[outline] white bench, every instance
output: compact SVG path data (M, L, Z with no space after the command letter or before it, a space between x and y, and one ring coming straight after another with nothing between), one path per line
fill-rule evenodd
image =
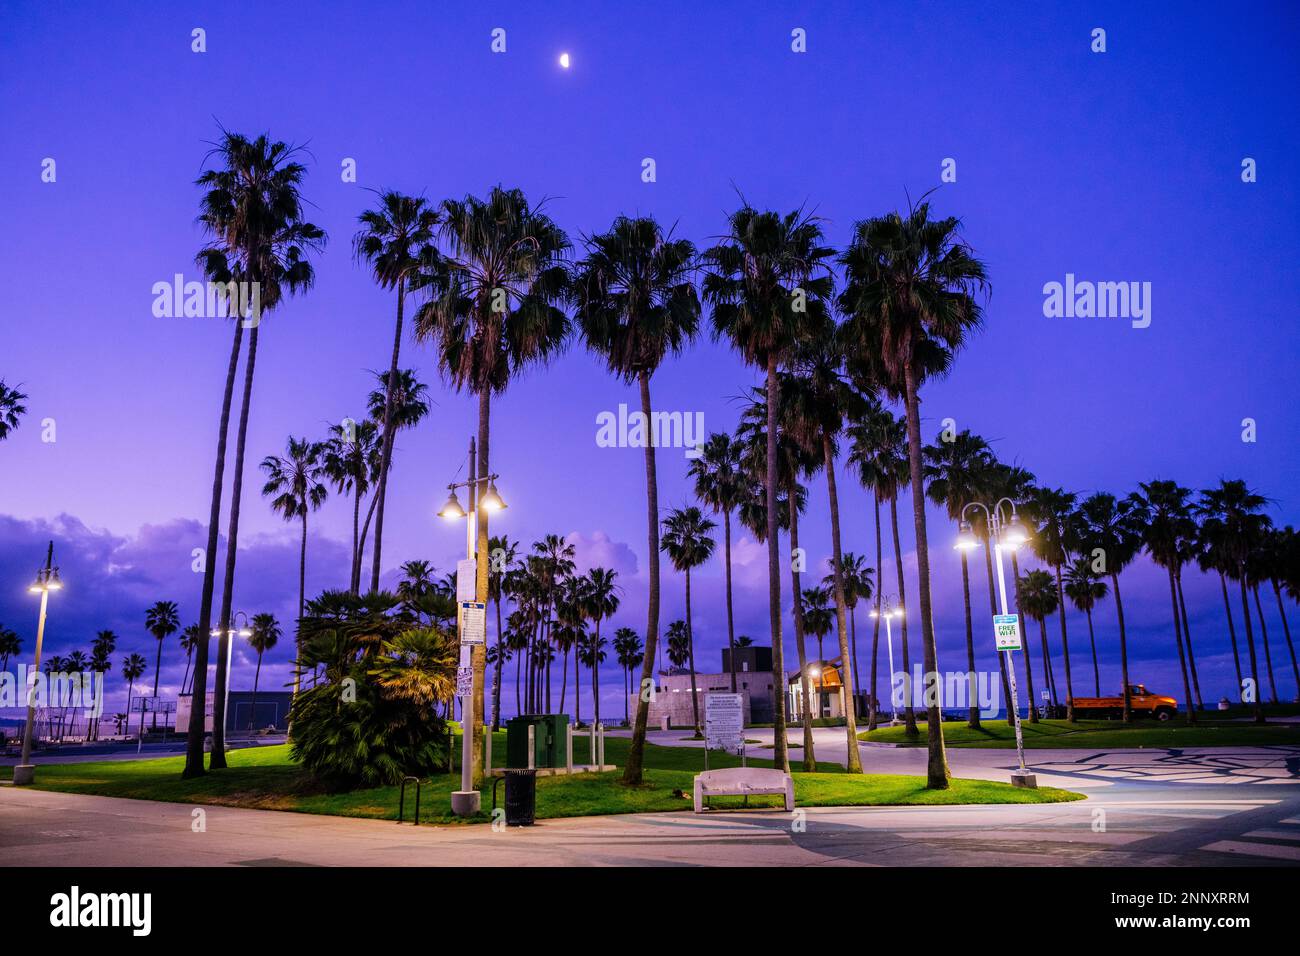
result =
M784 796L784 810L794 811L794 785L790 775L775 769L761 768L728 768L702 772L694 777L694 812L699 813L703 812L704 799L711 796L729 795L739 796L777 794Z

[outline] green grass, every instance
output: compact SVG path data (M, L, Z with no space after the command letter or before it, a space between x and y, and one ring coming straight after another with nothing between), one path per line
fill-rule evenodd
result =
M397 819L399 787L382 787L342 793L325 793L298 764L291 763L286 745L231 751L228 756L229 767L196 780L182 781L183 756L147 760L39 765L36 789L117 797L382 819ZM621 784L621 771L538 778L537 817L546 818L691 809L692 776L704 768L704 752L699 749L645 745L646 779L638 788ZM1081 799L1081 795L1051 788L1027 790L987 781L955 780L947 791L926 791L923 777L888 775L849 775L837 764L820 764L823 771L815 774L794 773L798 806L937 805L980 803L1042 803ZM461 822L449 814L450 793L459 788L459 775L440 774L423 781L420 821L434 823ZM630 738L606 737L606 760L621 766L625 763ZM709 752L709 767L739 766L739 759L725 753ZM587 762L587 741L578 736L574 742L574 763ZM779 797L750 797L749 807L779 806ZM718 798L711 802L715 808L742 807L743 798ZM505 734L494 734L493 753L505 754ZM491 810L490 782L484 788L484 811ZM751 758L749 766L772 766L770 761ZM408 789L408 819L414 794ZM486 812L474 819L480 823L490 818ZM0 768L5 778L12 775L11 768Z
M1164 748L1300 744L1300 724L1255 725L1214 720L1187 727L1181 717L1162 723L1145 718L1128 725L1112 720L1079 720L1073 725L1064 720L1022 721L1024 744L1027 749L1069 748L1090 749L1121 748ZM1006 720L982 721L979 731L969 728L964 721L946 722L942 725L945 744L952 747L1015 748L1014 729ZM909 746L925 746L928 737L923 720L918 720L919 735L908 737L903 726L883 727L859 735L861 740Z

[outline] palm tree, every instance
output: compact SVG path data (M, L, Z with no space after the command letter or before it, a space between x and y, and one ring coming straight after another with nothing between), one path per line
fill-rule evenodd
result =
M592 667L587 658L597 656L601 662L606 658L602 649L608 642L600 636L600 623L614 614L620 605L619 593L623 589L616 584L617 572L612 569L596 567L588 571L585 591L587 616L595 625L594 634L584 647L584 665ZM593 701L595 721L599 722L598 676L593 668Z
M1196 709L1204 711L1204 706L1187 612L1182 580L1182 571L1184 566L1198 561L1200 549L1200 529L1193 504L1188 503L1184 510L1185 521L1181 522L1176 544L1176 558L1174 575L1183 635L1187 653L1188 669L1191 676L1192 688L1196 698Z
M1119 586L1119 573L1132 562L1141 546L1141 533L1137 526L1133 503L1126 499L1120 500L1108 493L1096 492L1081 503L1078 514L1082 550L1089 552L1101 565L1102 573L1109 574L1115 599L1119 630L1123 703L1123 720L1127 723L1132 721L1131 694L1128 667L1127 640L1121 592Z
M691 570L702 565L712 557L716 543L709 533L716 528L716 523L706 517L697 506L672 509L664 519L661 549L667 554L674 567L685 575L685 588L686 630L688 643L695 733L698 737L702 731L698 705L692 623Z
M543 363L564 348L571 323L561 307L568 294L568 278L563 259L570 245L565 233L542 211L544 204L531 205L520 190L494 187L485 200L468 195L462 200L446 199L441 205L438 235L445 248L433 271L421 273L420 281L429 291L429 299L420 306L415 319L417 338L434 341L442 374L456 390L467 390L478 399L477 474L469 477L486 480L490 474L490 415L492 394L501 394L526 367ZM487 510L478 508L476 601L487 601L490 532ZM482 694L475 693L472 711L472 780L482 777L482 728L484 721ZM485 647L474 647L471 658L474 688L483 687L486 663Z
M555 606L556 626L551 636L553 644L562 654L562 680L559 710L564 712L567 689L567 665L570 651L574 651L575 681L575 724L581 724L580 709L580 662L577 651L587 634L588 606L588 580L583 576L571 575L562 580Z
M1265 536L1271 525L1270 519L1261 513L1268 502L1266 498L1250 489L1243 480L1221 480L1218 487L1202 491L1197 510L1204 518L1203 524L1207 537L1221 548L1231 574L1239 583L1243 617L1251 670L1251 699L1256 723L1265 723L1261 700L1258 665L1247 595L1247 562L1252 551Z
M841 571L845 600L849 615L851 652L853 661L852 670L854 681L853 691L856 696L861 695L856 638L856 608L861 600L870 600L876 592L872 577L876 573L874 568L866 566L865 557L846 551L841 555ZM822 587L829 589L833 583L833 573L829 573L822 579Z
M1035 487L1030 492L1023 509L1034 522L1037 527L1029 542L1034 553L1054 571L1057 596L1056 607L1059 619L1066 684L1066 719L1071 723L1075 722L1072 683L1072 676L1067 633L1063 568L1069 562L1078 542L1077 514L1075 508L1077 495L1059 488Z
M135 681L142 677L147 668L147 663L143 656L137 653L133 653L122 659L121 671L124 678L128 680L128 712L130 705ZM50 665L55 664L55 658L50 658ZM143 723L143 709L141 715L141 726Z
M408 196L392 190L377 192L378 207L360 214L361 229L354 235L353 246L355 258L369 264L376 282L386 290L396 290L397 300L396 323L391 361L384 388L385 398L381 424L380 468L377 475L375 538L370 590L378 590L381 565L382 537L388 476L396 429L392 423L393 397L397 386L398 366L402 336L405 298L410 281L423 267L426 272L436 269L435 254L432 244L433 233L438 221L438 214L423 197Z
M1087 617L1094 672L1094 695L1100 696L1099 668L1095 642L1092 613L1097 601L1104 599L1109 592L1108 586L1092 568L1092 560L1085 556L1076 557L1064 574L1065 593L1077 609L1084 612Z
M1188 668L1178 601L1176 575L1181 563L1179 547L1181 540L1188 536L1191 522L1188 500L1192 493L1191 489L1180 487L1175 481L1157 480L1138 484L1140 490L1131 494L1130 499L1134 509L1134 517L1140 527L1143 543L1155 563L1166 570L1168 576L1175 635L1183 681L1188 723L1196 724L1196 716Z
M615 631L613 646L617 659L624 673L625 685L624 699L625 703L625 724L630 724L630 713L629 700L631 693L631 672L641 664L644 651L641 641L635 630L629 627L621 627Z
M919 400L918 392L936 349L952 355L981 321L981 309L974 295L987 290L985 267L958 236L959 222L956 218L930 219L927 201L909 209L906 218L896 212L855 224L853 243L841 259L848 282L841 299L841 309L849 318L843 333L850 354L862 354L863 348L878 342L880 372L885 383L903 398L907 420L908 452L919 579L919 606L926 673L935 674L937 666L930 591L930 567L926 529ZM949 784L938 700L927 706L928 748L927 789L945 789Z
M402 579L397 584L395 595L403 604L422 624L427 622L421 620L422 606L425 598L437 588L433 578L435 569L431 563L425 560L415 559L401 564Z
M492 731L500 729L500 693L503 663L509 656L509 649L503 645L502 600L512 593L514 582L519 572L517 561L517 544L505 536L492 536L489 543L492 558L489 569L488 598L495 604L497 627L496 652L492 662L494 666L494 675L492 689Z
M1270 690L1271 701L1275 705L1279 703L1266 622L1259 593L1259 583L1267 578L1269 558L1265 550L1272 531L1271 527L1265 529L1259 538L1258 542L1251 550L1246 562L1246 575L1248 585L1253 595L1256 612L1259 623Z
M727 236L703 255L708 266L703 285L704 298L711 304L715 336L728 338L747 363L764 371L767 412L764 478L766 503L770 624L774 671L785 681L781 631L781 592L778 541L778 416L781 409L778 372L809 327L830 321L827 301L833 289L829 263L834 251L825 245L820 220L798 209L783 216L773 211L758 211L746 203L729 216ZM784 687L774 695L774 767L789 772Z
M804 589L802 593L804 629L817 640L818 646L817 675L817 694L816 717L821 718L823 686L822 676L826 662L823 649L823 640L833 627L833 612L830 605L830 597L825 589L818 587Z
M226 131L208 155L217 159L217 168L206 170L195 183L205 189L199 221L211 240L195 257L210 280L221 283L239 281L258 291L259 312L238 317L230 304L235 330L223 396L211 498L199 624L203 638L196 649L194 675L205 684L194 688L194 700L205 699L212 605L228 424L244 325L251 328L238 432L219 626L220 634L214 692L214 740L212 766L224 767L224 751L218 747L224 713L226 655L242 487L243 460L261 316L276 308L285 296L310 289L315 272L305 256L324 247L325 232L304 219L300 190L307 168L296 160L297 149L262 135L252 139ZM183 779L202 775L206 715L201 704L191 714Z
M321 480L323 473L321 444L289 437L285 456L267 456L260 465L267 477L261 493L265 496L272 496L271 508L286 521L301 520L301 527L298 624L294 666L293 695L297 697L301 680L301 621L305 608L305 587L306 553L309 512L318 509L329 494Z
M593 726L600 724L599 705L599 665L606 660L606 653L604 649L608 644L607 640L599 635L598 631L584 637L579 643L576 653L583 665L589 668L591 672L593 703Z
M1227 584L1228 576L1235 576L1235 564L1229 555L1222 524L1216 521L1200 520L1195 543L1195 555L1197 563L1202 572L1215 571L1219 576L1234 663L1238 702L1244 702L1244 684L1239 650ZM1204 492L1201 500L1193 509L1196 519L1206 518L1204 507Z
M729 658L729 672L731 692L736 693L735 649L732 582L731 541L731 515L740 504L745 488L740 445L726 433L711 434L700 450L700 455L689 465L689 473L695 482L694 489L695 495L723 517L725 593Z
M260 671L264 654L274 648L282 635L282 628L273 613L263 613L254 614L251 623L252 634L249 639L250 646L257 654L257 663L250 709L249 734L254 731L258 687L260 678Z
M934 445L923 448L924 473L928 482L927 495L932 502L945 506L951 521L960 522L965 505L977 499L982 491L981 482L986 472L990 455L988 443L964 429L947 441L941 435ZM965 618L968 671L972 678L975 672L974 644L967 553L965 549L959 549L961 567ZM980 727L979 705L973 687L968 687L969 704L968 726L976 730Z
M352 544L349 586L354 594L359 593L361 570L362 545L359 530L361 501L377 478L381 459L379 437L382 425L370 420L349 420L344 423L332 425L324 447L322 462L324 473L339 495L351 493L353 497Z
M906 592L896 499L907 477L906 438L905 422L897 419L879 402L875 400L849 430L851 442L850 462L856 465L863 485L872 489L874 502L877 545L877 596L872 648L872 674L871 678L872 708L868 724L873 730L878 717L877 668L880 627L880 602L883 595L880 585L881 552L880 545L880 502L888 500L889 504L899 606L906 607ZM907 615L900 620L900 634L903 674L910 674L910 662ZM918 734L912 696L908 693L904 708L905 733L912 737ZM891 673L889 680L891 687L894 677Z
M105 675L111 672L111 655L115 650L118 639L116 634L110 630L101 630L97 634L92 644L90 667L96 674ZM100 719L97 714L93 728L93 737L97 739ZM7 659L4 667L7 671ZM107 678L101 676L102 681Z
M1050 669L1050 656L1047 639L1045 621L1046 616L1057 610L1059 598L1052 576L1047 571L1031 570L1019 579L1019 597L1020 605L1024 612L1039 623L1041 643L1044 657L1044 678L1048 688L1052 688L1053 684ZM1029 687L1031 716L1032 720L1034 707L1032 681L1032 676Z
M685 667L690 657L690 642L685 622L681 620L670 622L665 632L667 648L667 655L671 664L678 669Z
M1274 530L1267 537L1264 547L1263 568L1266 578L1272 585L1284 631L1298 694L1300 696L1300 669L1297 665L1297 659L1281 594L1283 584L1290 568L1293 575L1300 552L1300 539L1292 526Z
M146 628L157 641L157 646L153 692L153 696L157 698L159 677L161 669L161 653L164 640L180 628L177 606L173 601L158 601L146 611ZM155 710L151 727L156 730L157 722L157 714Z
M28 396L14 387L7 386L2 378L0 380L0 440L4 440L18 427L21 416L25 414L27 409L24 403Z
M21 653L22 641L18 634L10 628L0 625L0 672L8 672L8 667L11 657L15 657Z
M198 624L194 623L186 626L181 632L179 640L181 647L186 653L186 667L180 690L181 694L186 694L190 679L190 669L194 652L200 642L201 638Z
M638 383L643 423L648 430L653 422L649 380L668 355L681 352L697 334L700 310L699 298L691 281L696 253L690 241L672 238L653 218L618 217L607 232L586 239L584 257L575 267L573 281L575 316L588 348L605 358L608 370L627 384ZM660 587L658 490L654 440L644 443L647 508L648 605L641 687L652 687L659 634ZM623 781L630 785L641 784L648 702L641 692Z

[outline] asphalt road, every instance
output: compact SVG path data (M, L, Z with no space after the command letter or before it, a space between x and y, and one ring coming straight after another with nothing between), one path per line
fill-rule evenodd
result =
M1300 747L1169 751L1030 751L1040 782L1087 792L1088 800L1052 805L932 808L813 808L792 815L773 811L651 814L542 821L532 828L494 830L488 826L401 826L396 823L214 807L201 808L202 829L195 831L194 806L0 788L0 862L7 866L218 865L857 865L1056 865L1077 866L1300 865ZM1015 759L1014 750L950 750L954 775L1004 780ZM863 747L869 772L917 772L924 765L924 751ZM832 728L825 735L823 759L835 759Z

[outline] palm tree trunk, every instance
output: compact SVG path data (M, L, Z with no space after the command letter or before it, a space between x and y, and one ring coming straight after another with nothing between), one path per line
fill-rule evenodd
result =
M1223 571L1219 571L1222 593L1229 630L1237 682L1237 694L1239 702L1244 702L1243 693L1243 679L1239 652L1228 592L1226 586L1226 577Z
M364 553L366 542L379 499L377 493L372 495L362 527L358 547L356 568L353 589L355 593L359 593L364 562Z
M569 658L569 649L565 648L563 655L561 673L562 671L561 692L559 707L559 711L564 712L567 693L567 665ZM575 716L575 724L581 724L580 713L580 702L577 706ZM578 674L577 655L575 651L575 680Z
M793 618L799 666L802 709L803 767L804 772L815 772L816 768L812 723L811 683L808 676L806 653L806 633L803 612L800 576L795 561L790 561L793 602ZM795 553L799 549L797 502L797 487L788 497L787 504L791 552ZM785 693L788 684L783 680L778 688L780 693Z
M733 606L732 593L731 538L730 509L724 509L723 513L724 521L724 559L725 593L727 616L729 659L730 690L733 695L737 691L736 676Z
M699 712L696 669L695 665L692 622L691 581L690 567L688 567L685 572L686 586L686 619L688 658L690 670L693 716L695 737L701 736L702 731Z
M596 619L596 635L593 647L592 667L593 721L593 725L599 725L600 721L599 712L599 681L598 674L599 668L600 638L599 634L600 626L600 620Z
M1067 687L1067 721L1071 723L1075 722L1072 683L1072 677L1069 653L1065 611L1066 597L1063 587L1062 570L1060 564L1054 567L1056 577L1058 606L1065 675Z
M496 607L497 626L496 633L496 656L494 672L493 692L493 709L492 732L500 730L500 708L501 686L505 647L503 636L501 606L501 598L499 593L495 601Z
M354 504L352 524L352 558L349 581L349 588L354 595L358 593L361 561L360 546L359 520L361 497L361 487L358 480L354 487Z
M655 447L652 439L645 444L645 465L647 492L648 561L648 588L647 629L636 717L623 780L626 785L641 784L648 708L648 690L654 686L654 662L657 650L660 592L659 569L659 525ZM641 408L648 426L652 419L648 372L643 369L638 374Z
M1252 588L1257 614L1259 619L1265 657L1267 673L1269 678L1271 699L1273 704L1278 704L1279 702L1271 659L1271 653L1268 639L1266 622L1263 614L1257 582Z
M823 463L827 478L828 496L831 522L833 587L836 612L836 625L841 664L841 686L843 691L848 773L862 773L862 767L858 742L855 703L852 693L854 682L854 670L850 654L847 618L848 614L843 581L839 507L833 450L829 435L823 433Z
M305 576L307 537L307 514L305 510L302 515L302 529L300 549L300 579L298 609L298 619L295 626L295 651L293 679L293 689L291 699L291 707L300 691L301 675L301 637L300 628L305 606Z
M257 663L255 671L255 678L250 707L250 718L249 729L250 735L255 731L257 695L260 678L260 669L263 657L263 651L259 650Z
M1091 612L1091 608L1086 608L1086 615L1088 623L1093 666L1094 668L1094 692L1095 696L1100 697L1100 689L1098 660L1095 642L1095 636Z
M1006 718L1009 723L1014 723L1013 713L1014 709L1007 666L1007 654L1001 653L994 653L998 661L1005 708ZM990 538L986 537L984 543L991 617L996 617L998 613L998 607L996 603L991 542Z
M187 734L186 757L181 779L190 779L206 773L203 760L206 716L205 706L209 636L211 629L212 600L215 581L215 554L217 550L228 425L242 337L243 322L236 318L234 339L230 357L221 413L209 515L207 544L204 554L204 572L199 620L200 633L196 648L194 675L191 692L191 714ZM196 686L201 675L204 682L202 689Z
M521 655L519 651L516 651L515 662L516 663L515 676L516 711L518 716L523 713L521 693L520 675L521 663Z
M1285 637L1293 670L1293 674L1297 687L1297 695L1300 696L1300 667L1297 667L1297 660L1281 595L1281 588L1275 579L1272 583L1284 630Z
M931 603L930 574L925 508L925 495L922 466L922 441L920 432L918 386L914 369L909 361L904 366L909 454L919 581L919 596L924 666L929 680L938 682L937 653ZM948 789L950 777L942 732L940 703L937 693L927 698L927 728L928 736L927 789Z
M180 690L181 695L185 693L190 674L190 669L192 661L193 652L192 650L187 654L186 665Z
M775 682L774 693L773 766L784 772L790 772L786 733L785 690L787 678L784 665L782 635L778 526L777 467L778 414L780 399L776 352L769 352L767 363L765 392L767 405L765 479L768 558L769 612Z
M375 538L371 579L371 590L378 590L381 564L382 536L388 475L394 442L394 429L392 420L393 402L397 381L402 328L405 288L405 276L399 278L397 289L397 316L391 362L385 390L385 403L382 432L381 460L377 491L378 506L375 524ZM479 454L486 456L486 450L480 447Z
M471 778L473 785L477 786L483 775L485 707L484 692L486 673L486 646L481 644L471 647L472 689L470 715L470 725L473 736L471 743ZM489 514L481 505L482 493L476 495L477 509L476 574L475 601L486 604L489 579L489 555L490 545ZM485 388L478 393L479 413L477 444L477 463L480 488L486 488L490 467L490 431L491 389ZM378 541L375 554L378 559Z
M158 687L160 672L161 655L163 640L160 638L156 640L157 645L155 671L153 690L153 697L157 698ZM157 714L155 710L152 717L151 729L156 730L157 724Z
M1255 723L1265 723L1262 707L1261 694L1261 685L1259 680L1256 651L1254 641L1248 602L1244 566L1239 571L1239 581L1246 639L1249 655L1252 684L1252 706Z
M1039 719L1038 709L1035 698L1030 651L1030 642L1026 633L1023 642L1023 652L1025 656L1025 665L1027 682L1028 704L1028 716L1030 723L1037 723ZM1013 572L1015 612L1023 622L1024 616L1020 594L1020 577L1018 567L1018 560L1015 550L1010 550Z
M873 502L875 522L876 563L875 561L876 579L874 592L876 613L873 618L873 628L870 689L868 732L877 728L879 710L877 674L878 652L880 629L880 616L882 596L882 537L880 523L880 500L878 492L873 488Z
M213 733L209 769L224 769L227 765L225 755L225 718L226 690L229 677L227 671L231 638L230 629L239 524L241 509L243 468L260 325L260 321L254 323L250 329L240 415L237 436L230 511L227 536L227 547L219 621L218 651L214 679Z
M1168 567L1168 573L1173 617L1175 628L1175 634L1184 689L1188 724L1196 724L1196 717L1190 682L1177 598L1177 588L1173 567Z
M1059 699L1057 694L1049 647L1046 636L1045 625L1045 617L1041 629L1041 643L1044 661L1044 679L1046 688L1049 692L1051 705L1053 709L1059 705Z
M900 620L900 640L902 656L902 666L906 691L904 704L905 732L908 736L917 736L919 733L916 722L914 706L914 694L911 685L911 675L908 636L908 616L906 612L905 583L898 523L897 506L897 490L890 499L891 526L897 576L899 606L905 610ZM895 674L890 674L891 696Z
M1184 639L1188 657L1188 665L1192 681L1193 690L1196 698L1196 706L1198 710L1204 710L1204 708L1191 638L1181 577L1181 567L1175 569L1175 579Z
M1123 703L1122 718L1125 723L1132 722L1131 692L1128 665L1126 633L1123 610L1122 600L1117 572L1111 571L1111 578L1116 604L1118 622L1119 628Z
M968 728L980 729L980 714L976 691L975 659L968 565L966 553L962 551L960 557L964 605L968 669L967 682L968 708Z

